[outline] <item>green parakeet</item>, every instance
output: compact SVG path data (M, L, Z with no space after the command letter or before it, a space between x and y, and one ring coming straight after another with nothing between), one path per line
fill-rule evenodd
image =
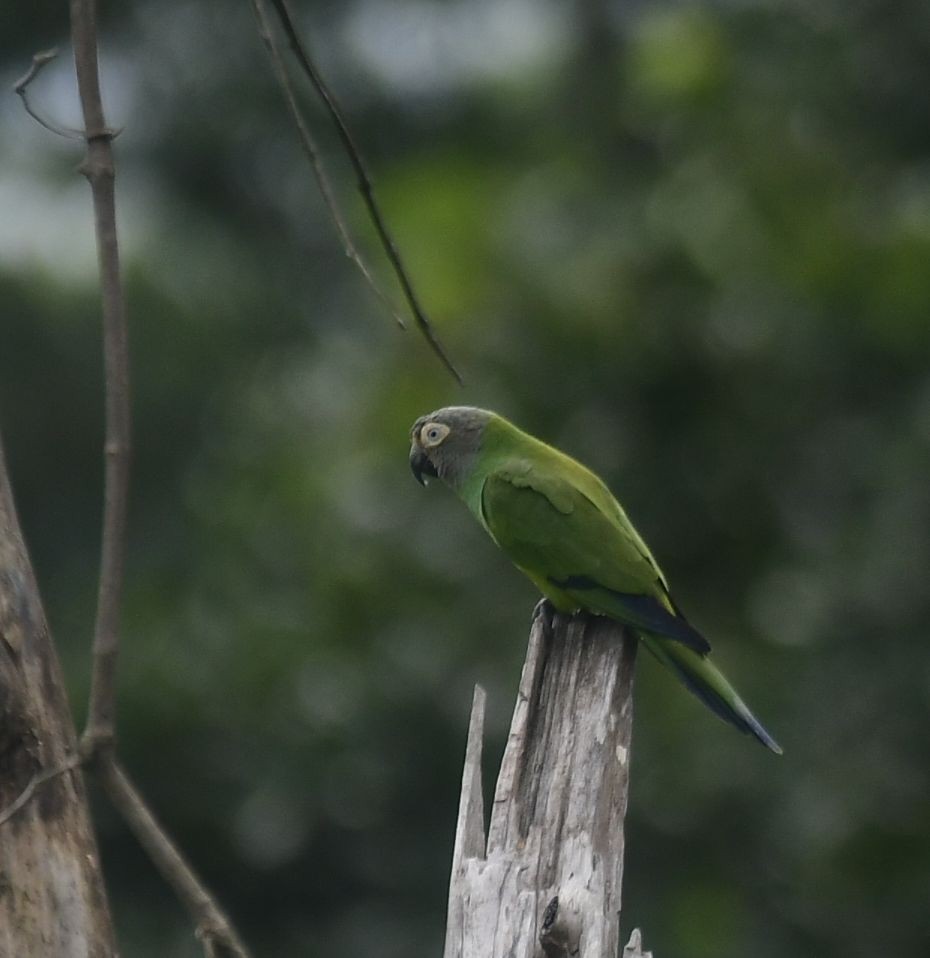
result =
M778 754L782 751L720 671L708 659L710 644L686 619L670 595L666 580L650 551L604 483L582 464L521 430L496 413L472 407L446 407L416 420L411 431L410 465L417 480L424 484L426 476L439 478L457 493L496 543L559 611L585 610L612 618L634 630L653 655L719 716Z

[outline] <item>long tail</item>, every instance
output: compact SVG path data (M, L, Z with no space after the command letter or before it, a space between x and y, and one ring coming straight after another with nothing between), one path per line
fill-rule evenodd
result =
M752 713L725 677L707 658L680 643L661 636L641 632L640 636L644 644L659 661L668 668L703 702L720 717L744 733L751 735L776 754L782 754L783 750Z

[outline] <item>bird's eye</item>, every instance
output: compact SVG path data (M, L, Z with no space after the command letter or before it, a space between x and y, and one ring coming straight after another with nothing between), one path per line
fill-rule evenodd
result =
M420 436L421 442L425 447L432 447L436 446L444 440L450 431L448 426L444 424L435 422L429 422L422 428Z

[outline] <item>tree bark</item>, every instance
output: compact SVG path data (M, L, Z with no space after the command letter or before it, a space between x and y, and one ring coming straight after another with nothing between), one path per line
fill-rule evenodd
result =
M481 770L485 692L476 686L468 737L451 877L444 958L568 958L614 958L619 950L619 921L632 714L632 695L636 640L610 620L583 614L550 616L544 610L534 619L509 737L497 783L489 829L485 832Z
M94 834L90 822L81 770L75 766L76 738L56 652L52 643L33 572L17 520L3 451L0 443L0 813L7 816L0 826L0 958L108 958L117 954Z

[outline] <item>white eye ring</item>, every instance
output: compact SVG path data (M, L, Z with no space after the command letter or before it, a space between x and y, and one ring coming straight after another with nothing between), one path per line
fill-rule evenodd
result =
M435 447L441 443L446 437L450 431L449 427L443 423L433 422L429 422L422 427L420 434L420 440L422 445L427 448Z

